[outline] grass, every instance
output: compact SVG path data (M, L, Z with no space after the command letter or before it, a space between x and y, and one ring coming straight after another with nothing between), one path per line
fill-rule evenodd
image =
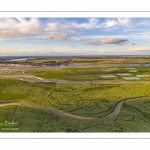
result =
M73 80L84 81L89 80L87 81L99 80L103 80L105 79L101 78L101 75L105 75L119 72L117 71L103 72L103 69L99 68L66 68L68 69L54 70L50 70L46 71L48 70L34 71L35 70L31 71L28 71L25 73L29 74L43 78L48 79L54 79L69 80ZM124 73L126 71L125 69ZM122 71L121 69L120 71Z
M75 68L65 68L57 70L41 68L33 70L34 69L25 70L25 74L29 74L47 79L57 79L75 81L83 81L76 83L60 83L58 84L50 82L28 82L15 79L0 79L0 103L17 102L21 102L30 105L56 109L76 115L87 117L102 117L112 112L117 102L123 99L141 96L145 96L149 98L143 98L133 101L126 102L122 105L120 113L115 117L105 120L87 121L63 117L50 112L18 106L10 106L0 107L0 123L4 123L6 121L19 121L17 128L17 131L5 130L1 129L6 127L0 124L0 131L3 132L150 132L150 84L138 83L135 80L133 83L123 84L119 81L125 81L120 77L115 74L124 73L129 73L127 68L129 68L131 63L137 63L144 60L140 58L138 59L113 59L107 60L105 59L101 60L97 59L93 60L89 59L81 59L75 58L70 62L75 63L86 63L84 62L103 65L103 67ZM108 81L108 79L102 79L101 75L116 75L116 79L110 79L111 80L118 81L114 84L103 84L96 81L103 80ZM142 67L140 66L135 68L139 72L130 72L131 76L133 77L137 74L150 74L150 68ZM116 60L120 63L124 63L126 64L116 65L112 67L107 65ZM150 81L150 77L142 77L140 81ZM16 71L11 75L21 74L21 71ZM11 74L6 71L0 74L4 75ZM118 70L109 70L113 68L118 68ZM38 60L38 64L43 61ZM94 81L89 83L84 81ZM44 62L48 62L51 60L47 60Z
M120 76L116 74L128 73L127 74L129 73L131 77L136 77L137 74L145 74L150 75L150 68L145 68L137 67L137 72L129 72L129 70L125 67L121 67L116 70L111 70L112 68L110 67L108 68L65 68L57 70L37 70L32 70L25 72L28 74L32 75L46 79L57 79L62 80L79 81L107 81L105 80L114 81L126 81ZM142 77L141 76L140 81L150 81L150 77ZM102 77L102 76L106 76L109 75L113 75L117 77L108 79ZM106 70L108 71L105 71Z
M31 83L10 79L6 83L1 80L0 84L4 86L3 87L0 93L4 93L10 98L1 100L1 103L7 102L18 101L28 104L33 105L50 108L50 107L81 116L92 117L99 117L104 116L111 112L117 102L122 99L127 98L139 96L150 96L150 85L133 84L129 85L103 85L99 84L95 85L87 83L77 84L60 84L57 88L54 83ZM9 106L0 108L1 115L0 116L1 123L5 120L12 120L20 122L18 126L19 130L16 132L111 132L134 132L134 130L141 132L149 132L149 112L148 108L150 103L149 104L149 99L143 99L139 100L128 102L123 106L119 115L111 119L103 121L88 121L72 119L59 116L52 113L39 110L16 106ZM136 120L132 122L132 126L127 120L132 120L133 117L136 117ZM137 126L141 122L146 128L141 128L140 124L138 129ZM11 93L14 94L14 99L10 100ZM144 115L139 111L140 109L144 114ZM123 118L121 121L121 116L125 116ZM24 95L16 95L20 93ZM2 129L1 132L5 132Z
M8 121L12 121L12 120L16 122L18 121L18 126L14 127L19 129L15 132L150 132L150 128L149 123L150 125L150 119L147 112L142 108L146 106L150 107L146 104L150 99L145 99L143 98L133 103L133 101L129 102L126 102L122 107L121 111L118 115L113 118L107 120L99 121L100 120L94 121L89 121L79 120L68 118L62 117L49 112L23 107L17 107L17 110L15 114L14 113L15 106L12 106L0 108L1 113L0 116L0 121L2 122L7 119ZM13 132L15 131L8 130L10 131L5 131L1 130L1 132ZM139 102L141 102L142 100L142 107L139 107ZM5 128L4 126L0 128L0 129Z

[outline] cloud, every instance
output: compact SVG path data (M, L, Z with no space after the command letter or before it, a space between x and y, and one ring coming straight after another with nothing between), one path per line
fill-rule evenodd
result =
M39 21L39 20L35 18L27 19L29 20L22 18L0 18L0 37L11 38L28 37L34 36L39 34L39 33L43 32L43 27L42 29Z
M131 20L128 18L118 18L117 20L119 25L126 26L130 26L131 24Z
M57 36L58 39L63 41L68 40L69 36L67 33L62 33Z
M122 27L120 26L127 27L131 26L131 20L128 18L118 18L116 19L106 19L105 22L104 21L101 25L101 28L110 29L108 28Z
M100 29L98 31L110 31L111 29L115 29L123 27L125 27L124 32L126 32L130 30L136 30L136 25L141 24L146 24L143 20L138 23L139 22L134 22L134 19L124 18L109 18L105 19L93 18L89 18L83 22L79 23L78 21L73 21L62 19L50 19L50 18L43 22L41 19L35 18L28 18L30 19L22 18L1 18L0 21L0 38L6 39L13 38L32 38L36 40L43 40L47 39L52 40L58 40L62 41L71 40L78 40L76 41L85 40L102 40L106 38L119 39L139 38L146 39L150 38L150 32L145 32L147 31L146 29L144 33L138 33L122 35L114 35L94 36L95 30L93 29ZM88 30L93 30L93 35L92 36L90 32L89 34ZM97 45L101 45L96 41L92 43L96 43ZM81 36L80 33L84 34L84 35L88 36ZM128 43L123 42L119 45L123 44ZM83 31L87 31L85 35L85 32Z
M86 21L88 22L79 23L74 21L68 21L60 20L62 21L56 20L58 21L54 20L52 21L47 23L46 28L47 31L54 32L60 32L60 31L64 32L68 31L66 32L75 32L85 30L100 29L108 29L114 27L118 27L116 26L121 27L121 26L125 27L129 27L131 24L131 20L128 18L122 18L110 19L106 19L102 22L101 23L100 19L96 18L90 18Z
M54 33L50 33L52 34L48 35L47 39L50 40L59 40L64 41L68 40L70 36L66 33L62 33L58 34Z
M88 21L84 23L78 23L74 21L70 22L66 21L59 21L51 22L47 23L46 31L55 32L61 32L59 31L63 32L61 31L65 32L63 31L67 32L65 31L70 32L75 32L81 30L88 30L93 29L101 26L98 25L99 19L95 18L91 18L89 19L88 20Z
M140 33L128 34L124 34L120 35L122 34L118 35L120 34L116 35L110 35L112 34L104 35L106 34L102 35L94 35L80 36L74 36L70 37L70 40L78 41L89 40L99 40L111 38L114 39L150 39L150 32L146 32L144 33Z
M101 26L98 25L99 19L95 18L91 18L87 20L89 21L86 23L77 24L79 23L73 23L72 22L73 28L82 29L87 29L87 30L99 27Z
M14 33L10 31L0 31L0 37L7 38L18 38L23 37L23 34L21 33ZM27 37L27 34L26 35Z
M23 33L27 33L31 32L31 31L36 29L40 27L39 20L35 18L32 18L28 20L21 18L1 18L0 21L0 31L13 31L11 32L15 31Z
M0 31L0 37L10 37L12 35L11 31Z
M150 47L142 46L144 47L137 47L131 48L127 50L124 51L129 52L142 51L149 51L150 49Z
M138 31L146 31L146 29L139 29L131 28L127 28L123 30L123 32L127 32Z
M137 45L134 43L130 44L133 45Z
M44 25L39 19L35 18L29 18L31 19L22 18L0 18L0 31L8 31L20 33L25 34L29 33L32 34L38 33L44 30L46 32L58 32L56 33L65 32L75 32L81 30L89 30L99 28L107 28L119 25L126 26L130 24L130 20L127 18L109 19L105 19L105 21L104 22L100 22L100 19L96 18L88 18L86 22L80 23L79 23L75 21L70 21L59 19L54 19L51 21L47 21Z
M55 33L50 33L52 34L48 35L47 39L51 39L49 40L55 39Z
M105 20L107 21L103 23L103 27L105 28L109 28L117 25L117 21L113 20Z
M104 39L100 41L97 41L93 40L87 43L90 44L95 45L95 46L109 44L114 44L123 45L128 44L128 40L126 39L115 39L109 38L111 39Z

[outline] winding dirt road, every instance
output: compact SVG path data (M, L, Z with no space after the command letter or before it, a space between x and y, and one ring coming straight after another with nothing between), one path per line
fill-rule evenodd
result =
M109 119L117 115L118 115L118 114L120 111L122 104L126 102L127 101L136 100L142 98L147 98L149 97L139 96L141 97L137 97L129 98L121 100L118 102L117 103L113 111L107 115L99 118L95 118L85 117L75 115L65 112L51 108L46 108L38 106L34 106L25 104L18 102L6 103L0 104L0 107L11 106L15 105L16 106L20 106L24 107L33 108L45 111L48 111L61 116L75 119L86 120L100 120Z

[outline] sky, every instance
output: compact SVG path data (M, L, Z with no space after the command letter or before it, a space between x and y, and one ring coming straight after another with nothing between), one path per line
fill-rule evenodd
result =
M121 55L150 55L150 18L0 18L0 56L49 56L72 55Z

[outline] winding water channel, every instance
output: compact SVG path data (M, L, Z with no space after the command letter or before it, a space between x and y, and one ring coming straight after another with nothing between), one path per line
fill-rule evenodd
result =
M86 117L74 115L69 113L58 110L51 108L46 108L38 106L34 106L25 104L18 102L6 103L0 104L0 107L11 106L16 105L14 106L19 106L31 108L37 109L45 111L48 111L61 116L75 119L88 120L100 120L109 119L117 115L118 115L118 114L120 111L122 104L128 101L135 100L142 98L147 98L149 97L139 96L141 97L136 97L124 99L119 101L115 106L114 110L112 112L105 116L98 118Z

